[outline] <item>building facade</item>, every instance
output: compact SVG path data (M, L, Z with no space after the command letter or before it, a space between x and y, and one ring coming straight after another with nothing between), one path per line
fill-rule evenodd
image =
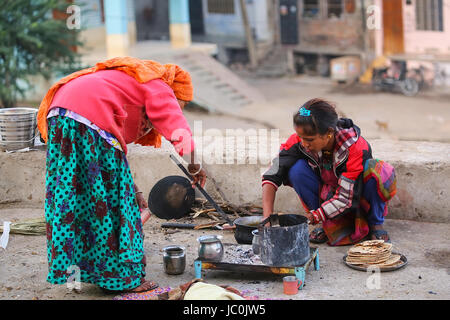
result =
M428 56L427 60L443 71L439 74L449 74L450 68L447 64L450 54L450 0L244 0L252 35L256 45L259 60L262 64L266 57L274 48L285 52L292 57L291 62L297 72L312 72L327 76L330 72L329 67L331 59L342 56L353 56L361 58L362 72L378 56L394 56L405 55L409 57ZM209 42L217 44L219 51L219 59L226 64L236 61L248 61L247 42L240 4L240 0L183 0L183 26L184 37L192 38L193 42ZM155 40L169 40L174 36L170 31L171 20L170 3L176 0L113 0L121 3L120 19L128 20L119 31L122 45L127 46L133 45L136 41ZM108 38L118 41L114 31L108 30L108 16L115 17L115 9L109 9L111 0L82 0L88 9L82 16L83 34L87 49L93 49L108 45Z
M106 50L108 46L108 41L113 43L119 39L123 46L131 46L135 44L137 37L136 32L135 9L135 0L80 0L81 8L81 15L80 13L82 31L81 34L81 39L85 44L81 51L95 51ZM117 18L124 23L119 24L114 18L110 18L112 26L108 32L107 20L108 16ZM122 48L110 48L111 51L110 56L123 52ZM110 4L118 4L115 9ZM117 28L120 24L122 27Z

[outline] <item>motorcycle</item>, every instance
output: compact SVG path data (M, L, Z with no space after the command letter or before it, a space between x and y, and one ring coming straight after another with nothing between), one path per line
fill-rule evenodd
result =
M406 62L402 61L400 62L392 63L397 69L388 67L382 68L377 68L373 70L372 79L372 86L377 91L383 91L400 92L406 96L415 96L424 84L422 69L415 69L408 71L406 67Z

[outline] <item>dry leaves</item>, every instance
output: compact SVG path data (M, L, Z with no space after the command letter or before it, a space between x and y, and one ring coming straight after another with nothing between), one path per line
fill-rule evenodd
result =
M205 199L197 198L194 203L192 209L191 218L195 219L201 216L206 217L212 220L217 223L226 223L223 221L221 216L212 205ZM244 216L261 215L262 213L262 207L257 206L248 204L249 205L236 206L229 203L223 202L217 202L217 204L226 214L234 216L234 219Z

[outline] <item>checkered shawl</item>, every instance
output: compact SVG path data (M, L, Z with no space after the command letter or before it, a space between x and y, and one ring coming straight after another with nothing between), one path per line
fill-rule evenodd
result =
M370 145L360 135L360 129L349 119L345 119L341 118L335 131L336 144L334 152L333 169L338 179L338 187L334 196L330 199L322 204L320 208L310 211L312 208L308 209L313 215L317 223L318 222L336 217L352 206L353 202L353 198L357 197L354 191L356 182L364 169L363 166L364 161L371 157ZM310 167L319 175L319 171L320 155L308 152L303 148L300 138L294 133L281 147L278 157L273 160L272 165L264 174L262 184L271 184L277 189L281 184L290 185L287 178L290 168L300 159L307 159Z
M354 193L354 186L357 178L363 171L363 154L358 147L359 134L355 127L346 128L336 127L336 135L335 133L336 145L334 155L333 168L335 172L337 167L341 165L345 161L347 161L347 171L343 172L338 181L338 187L335 194L332 198L325 202L316 210L311 211L316 221L317 222L324 221L335 217L342 213L347 209L351 207Z

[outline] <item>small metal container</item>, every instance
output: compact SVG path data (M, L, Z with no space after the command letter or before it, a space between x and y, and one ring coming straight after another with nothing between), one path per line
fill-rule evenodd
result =
M163 248L163 255L164 269L167 274L172 275L178 275L183 273L185 269L186 261L185 247L176 245L172 245Z
M259 255L260 253L261 242L261 238L258 230L253 230L252 233L253 234L252 247L253 252L255 255Z
M220 235L208 235L206 236L200 236L197 240L200 244L198 250L198 256L200 260L220 262L222 258L224 251L223 245L220 240L223 237Z

